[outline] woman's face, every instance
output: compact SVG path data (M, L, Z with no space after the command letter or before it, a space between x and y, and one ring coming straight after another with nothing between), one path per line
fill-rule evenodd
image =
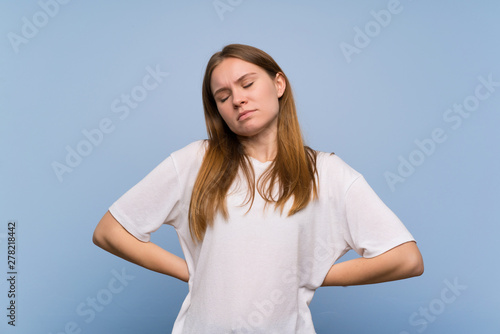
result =
M277 118L279 110L279 100L285 89L285 81L283 75L277 74L275 78L271 78L266 71L257 65L235 58L226 58L214 69L211 79L211 88L219 113L231 130L239 136L251 137L277 131Z

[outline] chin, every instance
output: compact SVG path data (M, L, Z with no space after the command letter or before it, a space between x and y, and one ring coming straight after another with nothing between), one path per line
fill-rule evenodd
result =
M238 136L247 137L251 137L256 135L261 131L254 129L231 129L233 133L234 133Z
M238 137L249 138L256 136L259 133L257 132L235 132L235 133Z

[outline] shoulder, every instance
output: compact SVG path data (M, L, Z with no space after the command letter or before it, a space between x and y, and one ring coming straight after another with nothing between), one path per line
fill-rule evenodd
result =
M317 164L318 172L322 172L332 174L341 175L350 178L358 178L361 174L336 154L318 151L317 154Z
M317 151L317 159L316 163L320 185L327 183L337 190L345 193L349 188L358 178L362 177L362 174L357 171L341 158L337 154L319 151Z
M176 151L171 154L174 160L179 160L190 159L192 160L199 156L203 157L205 153L206 149L208 145L208 140L198 140L191 143Z
M200 167L208 145L208 140L198 140L191 143L176 151L172 152L170 156L178 172L189 171L193 169L197 169Z

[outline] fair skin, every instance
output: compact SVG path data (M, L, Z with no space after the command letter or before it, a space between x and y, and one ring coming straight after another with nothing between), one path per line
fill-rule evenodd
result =
M286 87L284 76L280 72L273 78L259 66L234 58L226 58L214 69L211 79L211 87L220 114L230 129L236 134L243 145L247 154L262 162L273 160L276 154L277 145L276 141L277 135L277 120L279 109L279 99L282 95Z
M335 264L331 267L324 280L321 286L344 286L370 284L379 283L403 279L421 275L424 269L422 257L416 243L412 241L400 245L380 255L373 258L359 258Z
M93 242L98 246L109 252L126 260L151 270L180 279L186 283L189 278L188 268L185 260L165 250L152 242L144 242L140 241L123 228L121 224L108 211L100 221L95 230L93 236Z
M244 146L246 153L262 162L274 159L277 148L277 120L279 109L279 100L286 87L284 77L278 73L275 77L271 77L261 68L253 64L234 58L226 58L214 69L211 80L211 86L220 114L229 127L238 137ZM402 279L423 274L423 259L415 242L407 242L373 258L359 258L335 264L331 267L321 286L343 286L378 283ZM175 277L186 282L190 279L186 261L150 242L142 242L127 232L108 211L96 227L93 238L94 244L124 259L154 271Z

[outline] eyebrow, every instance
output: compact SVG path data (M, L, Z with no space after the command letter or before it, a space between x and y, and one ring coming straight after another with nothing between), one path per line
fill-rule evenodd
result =
M257 74L256 72L249 72L251 73L247 73L238 78L235 82L236 83L243 81L246 77ZM223 88L220 88L213 93L213 96L217 95L218 93L222 91L229 90L229 88L225 87L221 87Z

